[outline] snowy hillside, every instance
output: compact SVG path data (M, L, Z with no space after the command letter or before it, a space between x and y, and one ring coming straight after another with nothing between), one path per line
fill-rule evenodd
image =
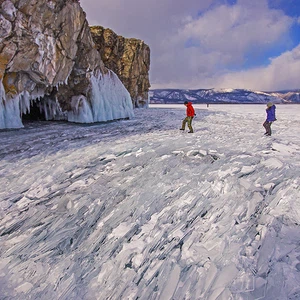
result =
M149 94L150 96L150 103L154 104L157 103L171 104L174 103L182 103L185 101L191 101L198 104L205 103L265 103L269 102L280 103L284 102L282 98L276 95L272 95L268 93L263 92L246 90L242 89L200 89L194 90L172 89L159 89L155 90L151 90Z
M300 103L300 90L294 90L292 91L285 91L275 92L269 93L272 95L276 97L280 97L281 98L287 103Z
M142 299L185 300L205 299L240 299L295 300L300 298L300 107L296 105L277 105L277 121L272 125L273 135L265 138L262 124L265 118L265 105L212 105L207 110L205 105L195 105L197 115L193 122L195 133L180 132L181 120L185 114L184 105L151 105L149 109L141 109L134 119L89 125L60 122L45 122L25 123L22 130L0 130L0 295L0 299L56 299L65 300Z

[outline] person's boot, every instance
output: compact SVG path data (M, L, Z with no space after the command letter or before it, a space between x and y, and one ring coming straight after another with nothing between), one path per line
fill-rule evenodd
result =
M184 131L186 129L183 128L181 128L179 129Z
M193 131L189 131L188 133L193 133Z

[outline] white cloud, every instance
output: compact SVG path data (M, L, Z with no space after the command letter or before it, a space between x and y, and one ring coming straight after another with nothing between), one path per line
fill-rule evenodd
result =
M163 0L103 0L99 1L89 0L82 0L81 4L86 12L90 25L101 25L105 27L108 27L120 34L129 37L136 37L151 43L155 38L156 36L160 36L166 32L176 32L177 29L184 20L190 16L193 16L197 14L198 10L206 9L214 0L187 0L183 1Z
M188 88L195 87L199 88L212 87L222 84L233 84L232 79L236 73L228 73L227 69L240 68L248 57L259 57L264 50L270 49L279 43L287 42L289 29L294 20L279 10L268 9L267 0L239 0L236 5L229 6L216 4L217 0L187 0L183 1L163 0L103 0L98 2L91 0L82 0L81 2L86 12L90 24L95 23L112 29L118 34L128 37L136 37L144 40L151 47L151 77L152 87L184 87ZM245 87L254 86L255 79L253 75L253 83L244 81ZM240 72L240 74L248 74L262 69ZM257 84L261 85L259 80Z
M180 86L182 88L210 88L214 87L219 88L226 88L230 87L235 88L246 88L252 90L271 91L289 89L299 89L300 52L300 44L292 50L288 51L277 57L270 60L270 64L265 67L254 68L250 70L235 72L227 72L224 74L216 73L211 77L195 78L189 81L182 82ZM158 85L154 88L170 88L176 86L177 82L175 81L170 81L166 84Z
M283 34L287 32L292 23L292 19L283 15L279 10L269 10L263 7L249 6L244 6L239 4L234 6L220 6L215 9L208 12L199 18L185 25L179 34L184 38L191 38L199 42L202 52L219 51L224 57L224 63L237 62L242 59L248 51L258 46L261 48L267 48L282 37Z
M269 91L280 90L288 88L299 88L299 81L300 59L300 44L292 50L284 53L278 57L271 59L271 62L269 66L261 68L256 68L248 71L244 71L226 74L218 79L218 85L223 86L231 86L237 88L242 88L246 86L247 88L255 90L255 89Z

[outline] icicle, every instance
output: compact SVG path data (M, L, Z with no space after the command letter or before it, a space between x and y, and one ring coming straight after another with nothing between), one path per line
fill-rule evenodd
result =
M73 96L71 101L72 111L68 112L68 120L72 122L77 122L88 123L118 119L129 118L134 117L132 101L128 92L119 79L116 74L111 71L104 75L99 72L91 77L92 92L90 102L83 96Z
M115 73L111 71L104 75L100 72L91 76L92 93L90 99L86 99L83 95L73 96L71 100L71 104L72 110L66 114L63 114L57 99L55 101L44 96L44 90L36 88L30 95L27 91L6 102L4 88L1 80L0 91L0 128L18 128L23 127L21 119L22 114L30 113L30 102L36 99L40 112L45 114L46 120L59 119L67 119L72 122L88 123L118 119L130 118L134 117L132 101L128 92ZM55 87L58 91L59 86L65 84L65 82L58 82Z
M46 95L44 98L40 99L36 99L37 105L41 114L44 114L46 120L65 120L68 118L63 113L59 104L56 98L55 99L55 100L49 98L48 99Z
M4 111L5 93L4 88L1 80L0 83L0 128L6 128L5 123Z
M93 75L91 79L92 87L92 95L91 100L93 116L93 122L113 120L116 119L130 118L134 117L132 101L129 93L114 72L110 71L107 74L103 75L100 73L95 76Z
M43 109L46 121L47 120L49 120L49 117L47 108L47 104L44 100L43 107Z
M72 68L69 73L66 77L65 81L64 82L65 85L68 85L68 80L71 74L72 70Z
M71 102L72 111L68 111L68 121L72 122L83 123L92 123L93 121L93 117L91 108L86 98L82 95L78 96L73 96Z
M2 80L0 80L0 128L20 128L24 127L21 120L20 107L19 103L20 101L20 95L17 95L15 98L7 100Z
M30 111L30 99L31 99L30 95L28 91L24 91L21 95L20 93L19 100L20 108L21 118L23 113L24 114L31 112Z

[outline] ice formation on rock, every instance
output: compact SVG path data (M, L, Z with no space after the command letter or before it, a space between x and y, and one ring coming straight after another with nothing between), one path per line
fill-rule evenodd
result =
M129 118L133 117L133 106L129 94L117 76L106 68L102 62L100 54L96 48L84 13L78 1L68 0L47 1L43 0L14 1L7 0L1 2L0 9L0 39L1 43L0 54L0 128L23 128L22 118L36 117L45 120L66 120L86 123L118 119Z

